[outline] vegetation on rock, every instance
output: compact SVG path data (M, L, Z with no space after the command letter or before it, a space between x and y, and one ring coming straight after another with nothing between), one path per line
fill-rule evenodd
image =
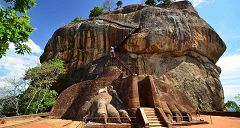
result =
M0 57L1 59L6 53L9 48L10 44L12 44L15 46L15 50L17 54L31 53L31 49L23 42L27 42L31 33L34 29L33 28L30 24L30 18L27 14L27 11L32 7L36 5L36 1L34 0L4 0L7 5L6 7L0 5Z
M121 8L123 3L121 0L120 0L116 3L117 7L117 8Z
M168 5L172 3L172 1L170 0L146 0L145 4L153 6L154 5L159 4Z
M81 22L83 19L81 16L78 16L75 18L74 19L72 22L73 23Z
M156 5L156 0L147 0L145 3L145 4L150 5Z
M90 11L89 19L90 18L96 17L103 14L104 14L104 9L102 7L96 6Z

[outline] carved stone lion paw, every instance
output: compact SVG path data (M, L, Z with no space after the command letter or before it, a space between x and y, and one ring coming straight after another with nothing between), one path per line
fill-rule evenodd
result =
M192 120L191 117L190 111L189 113L186 108L181 105L177 104L173 102L169 102L163 101L159 103L161 104L160 105L163 110L168 118L169 120L173 122L174 121L178 122L181 121L190 121Z
M113 95L113 96L108 93L107 88L105 89L107 90L100 89L97 95L89 101L86 101L82 108L82 112L83 110L85 114L85 119L87 119L87 121L91 121L105 123L110 122L115 123L130 122L130 119L127 112L125 110L121 109L123 105L119 105L121 102L122 101L118 101L119 98L116 98L116 94ZM116 104L117 102L118 104L118 106L116 106ZM113 94L112 91L111 94Z

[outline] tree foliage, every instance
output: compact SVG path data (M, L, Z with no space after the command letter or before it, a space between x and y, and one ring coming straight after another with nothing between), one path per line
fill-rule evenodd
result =
M224 105L224 106L227 110L232 111L240 112L240 107L236 102L232 101L227 101Z
M23 114L30 114L44 112L49 112L57 97L57 92L53 90L50 90L50 88L54 82L56 82L60 76L66 73L66 70L63 61L58 59L54 59L43 63L43 64L37 66L26 71L24 78L20 80L20 82L13 79L8 81L9 85L13 85L12 90L7 92L8 95L2 98L0 98L0 116L11 116ZM25 88L25 91L22 89Z
M7 50L9 49L10 43L14 43L16 53L21 54L27 53L31 53L31 50L24 42L28 41L29 37L31 33L34 29L33 28L30 24L30 18L27 14L27 11L32 7L36 5L36 1L34 0L4 0L7 6L5 7L2 5L0 5L0 58L1 58L5 55Z
M58 59L53 59L46 62L45 62L41 65L39 65L35 67L28 70L27 71L24 77L25 80L29 80L31 85L35 87L39 87L46 88L51 87L54 82L56 82L60 75L65 74L66 72L66 70L64 66L64 62L62 60Z
M25 114L23 115L30 114L41 113L45 112L49 112L55 101L57 97L57 92L53 90L48 89L50 88L44 88L46 89L31 86L22 94L21 94L19 99L20 101L20 110L21 114Z
M145 3L145 4L149 5L153 6L151 5L156 5L156 0L147 0Z
M10 78L11 79L7 79L6 82L8 85L9 86L5 86L3 93L6 95L0 99L0 108L1 108L0 112L0 116L2 115L7 116L11 116L20 115L19 106L19 94L21 94L26 88L26 82L23 80L22 79Z
M28 70L25 75L24 79L29 81L29 87L22 97L21 99L20 97L22 103L24 103L24 101L29 101L26 107L26 104L23 105L26 111L25 114L34 113L42 112L46 110L48 110L48 105L52 105L50 101L50 103L46 101L47 99L56 98L56 92L54 92L49 89L52 85L53 83L57 82L58 78L62 75L66 73L66 71L63 60L57 59L52 59L42 64ZM46 106L43 105L46 104Z
M116 2L117 8L121 8L123 3L122 0L118 0L117 4Z
M159 4L168 5L172 3L172 1L170 0L146 0L145 3L145 4L153 6L154 5Z
M78 16L75 18L74 19L72 22L73 23L81 22L83 19L81 16Z
M102 7L96 6L90 11L90 13L89 17L91 18L96 17L100 15L104 14L104 9Z
M159 0L157 1L161 3L160 4L168 5L172 3L172 1L170 0Z

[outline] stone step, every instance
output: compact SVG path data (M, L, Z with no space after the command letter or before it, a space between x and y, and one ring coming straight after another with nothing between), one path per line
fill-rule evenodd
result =
M158 118L158 116L157 115L153 115L149 116L151 115L148 116L147 114L147 118Z
M147 117L151 117L156 116L157 117L156 113L145 113Z
M161 124L161 121L157 121L159 120L155 121L149 121L150 124L158 124L156 123Z
M156 126L160 127L163 125L161 124L153 124L149 123L150 128L153 127L158 127Z
M144 110L155 111L155 109L153 108L143 108Z
M154 108L153 110L148 109L144 109L145 112L155 112Z
M148 118L148 120L156 121L157 120L161 121L161 119L159 118Z
M145 112L155 112L155 110L152 110L144 109Z
M153 112L148 111L150 112L145 111L146 114L157 114L157 113L153 111Z

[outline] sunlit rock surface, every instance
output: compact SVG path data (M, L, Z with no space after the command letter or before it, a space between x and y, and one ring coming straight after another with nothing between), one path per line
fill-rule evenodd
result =
M135 73L139 75L149 75L153 76L160 98L165 102L164 95L171 95L177 104L185 100L179 100L176 98L188 98L191 103L191 109L209 111L222 110L224 98L222 86L219 77L221 69L215 64L226 49L226 46L214 29L201 18L191 4L185 1L173 3L169 6L154 7L145 5L130 5L93 19L84 21L77 23L71 23L57 30L47 44L43 54L40 59L43 62L56 57L64 60L68 69L68 74L61 79L54 87L54 88L60 92L72 85L77 88L84 88L79 86L84 84L89 80L97 81L103 77L102 74L106 66L111 65L107 56L110 46L116 46L116 56L128 67ZM74 97L79 96L81 103L78 104L83 105L85 101L90 101L89 96L93 98L99 89L111 85L112 79L108 83L99 85L95 82L93 88L94 91L90 94L85 90L79 90ZM125 42L121 43L123 39L129 36ZM75 107L76 111L80 112L79 108ZM133 31L139 27L140 31ZM177 91L171 92L172 88ZM61 94L62 95L62 99L65 94Z

